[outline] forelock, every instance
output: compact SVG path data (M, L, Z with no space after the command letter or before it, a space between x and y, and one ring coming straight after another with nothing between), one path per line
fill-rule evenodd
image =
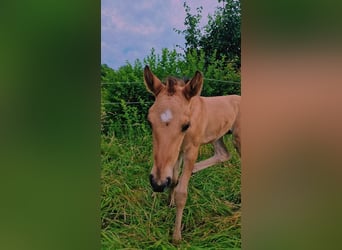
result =
M179 86L183 86L185 85L184 81L175 77L168 77L166 80L166 85L168 94L172 96L176 91L176 87Z

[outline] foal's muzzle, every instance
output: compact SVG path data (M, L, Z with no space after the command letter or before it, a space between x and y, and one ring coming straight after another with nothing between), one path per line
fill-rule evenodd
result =
M171 182L171 177L167 177L165 181L160 184L156 184L158 183L154 180L154 177L151 173L149 177L150 183L154 192L163 192L165 189L166 188L170 186Z

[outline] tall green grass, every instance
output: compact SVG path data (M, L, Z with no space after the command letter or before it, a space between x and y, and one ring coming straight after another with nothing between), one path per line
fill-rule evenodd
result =
M193 175L190 181L188 198L183 217L183 228L182 233L183 241L178 245L172 245L171 240L175 217L175 208L168 207L168 193L152 193L148 178L152 165L152 144L150 135L140 133L135 138L129 137L119 139L112 135L103 136L101 148L102 160L102 169L101 180L102 186L101 209L102 231L101 229L102 249L216 249L241 248L240 175L241 175L240 160L231 142L230 136L226 136L225 141L228 148L232 154L232 159L227 162L210 167ZM207 158L213 154L213 149L209 144L200 148L200 158Z

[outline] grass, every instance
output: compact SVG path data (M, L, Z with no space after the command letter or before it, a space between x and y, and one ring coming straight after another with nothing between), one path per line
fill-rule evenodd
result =
M172 245L171 240L175 217L175 208L168 207L168 192L153 194L148 178L152 165L152 150L151 137L147 135L141 135L137 137L121 139L103 136L101 145L102 165L101 182L102 186L101 209L102 230L101 231L102 249L230 249L241 249L241 214L240 179L241 171L239 159L229 137L225 138L226 145L232 154L232 159L227 162L210 167L195 174L190 180L188 200L183 215L182 242L178 245ZM200 159L212 156L213 150L209 144L200 148Z

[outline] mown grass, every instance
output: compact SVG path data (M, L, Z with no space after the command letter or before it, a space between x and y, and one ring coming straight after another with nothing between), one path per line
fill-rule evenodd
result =
M225 138L226 145L232 154L232 159L227 162L208 168L197 173L190 179L188 200L183 215L183 228L182 233L183 241L178 245L172 245L171 240L175 217L175 208L168 207L168 192L152 194L148 178L152 164L152 150L151 137L146 134L133 138L118 139L114 137L103 136L101 149L102 159L102 169L101 178L102 186L101 209L102 231L101 229L102 249L226 249L230 248L235 249L241 248L241 212L240 179L241 171L239 159L229 137ZM212 155L213 150L211 146L207 145L200 149L200 158L206 158Z

